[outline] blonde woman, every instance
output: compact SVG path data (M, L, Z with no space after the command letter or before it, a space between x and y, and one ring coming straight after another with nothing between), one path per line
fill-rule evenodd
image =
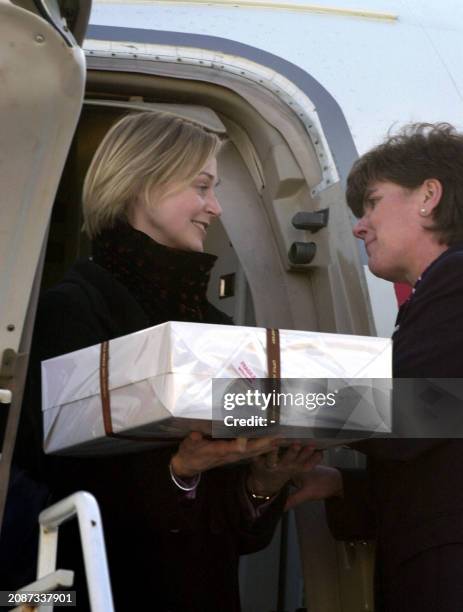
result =
M39 360L74 350L170 320L222 323L231 321L207 301L206 293L210 271L216 258L202 251L209 226L222 212L214 191L218 179L216 155L221 145L217 136L195 123L170 114L147 112L126 116L111 128L96 152L85 181L83 193L84 226L93 246L93 259L76 263L60 284L43 295L38 312L23 431L40 432L38 400ZM227 469L216 469L275 449L273 440L208 440L194 431L177 447L138 452L129 455L86 459L25 457L18 451L18 462L38 479L47 481L53 501L81 488L95 493L102 511L116 609L126 611L140 607L161 612L237 612L240 608L237 576L238 556L261 549L269 543L285 501L284 485L293 474L310 464L312 451L291 447L276 466L268 468L263 460ZM88 609L82 568L77 562L79 548L74 525L65 535L59 566L77 569L76 585L79 610Z

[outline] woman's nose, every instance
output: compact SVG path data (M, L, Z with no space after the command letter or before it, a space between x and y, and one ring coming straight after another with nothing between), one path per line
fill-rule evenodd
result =
M212 193L208 199L206 211L210 214L219 217L222 213L222 209L218 200L215 194L216 193Z
M359 239L364 239L366 231L366 226L364 217L361 217L354 226L352 231L353 231L354 236Z

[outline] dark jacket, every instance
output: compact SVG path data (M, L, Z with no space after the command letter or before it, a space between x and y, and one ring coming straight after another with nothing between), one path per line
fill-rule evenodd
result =
M358 444L356 448L367 455L367 472L343 471L345 498L329 500L327 506L330 527L337 539L377 539L377 573L380 578L379 591L386 592L386 601L393 602L394 594L387 593L405 563L424 552L439 548L447 544L463 544L463 440L459 439L372 440ZM393 337L393 364L394 376L408 379L439 378L463 378L463 244L448 249L425 272L409 302L402 306L398 318L398 325ZM410 402L405 405L398 405L398 411L405 413L417 407ZM417 580L426 585L427 576L416 576ZM389 603L385 609L395 612L395 603ZM456 610L463 609L463 600L459 600ZM415 612L415 608L409 606L410 612ZM407 381L395 381L400 385ZM463 565L463 546L461 561Z
M162 612L229 612L236 612L240 609L237 576L239 555L257 551L269 543L285 502L281 495L260 518L253 520L243 489L243 467L213 469L203 474L194 500L189 500L171 481L167 465L176 447L97 458L45 457L36 453L40 445L40 360L91 345L147 327L149 323L144 312L125 287L103 268L90 261L76 263L61 284L46 292L39 305L30 366L31 371L21 432L30 443L18 445L17 461L28 468L38 480L45 478L52 493L52 502L80 489L92 492L99 502L103 521L116 609L129 612L137 607ZM70 524L63 527L63 550L58 567L75 568L78 554L77 525ZM229 319L209 303L206 319L209 323L228 323ZM82 575L77 574L78 611L86 608ZM31 436L36 436L36 442L31 444Z

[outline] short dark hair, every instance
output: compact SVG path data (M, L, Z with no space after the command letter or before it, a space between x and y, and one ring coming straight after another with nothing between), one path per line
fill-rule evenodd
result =
M374 148L358 159L353 166L348 178L346 196L349 206L357 216L362 216L366 189L375 181L389 181L409 189L419 188L426 179L438 179L442 185L443 193L440 202L433 210L432 223L428 229L436 233L441 244L450 244L463 240L463 135L457 132L453 126L447 123L417 123L404 126L399 133L388 137L385 142Z

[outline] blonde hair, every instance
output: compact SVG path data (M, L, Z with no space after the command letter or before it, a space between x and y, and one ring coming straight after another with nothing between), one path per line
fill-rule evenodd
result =
M128 207L141 195L147 203L149 194L155 186L167 190L174 185L176 189L181 189L192 181L208 161L217 155L221 143L218 135L195 122L169 113L157 111L146 111L127 115L110 128L100 144L92 160L85 179L83 189L83 201L84 229L91 239L105 229L112 227L116 221L127 218Z

